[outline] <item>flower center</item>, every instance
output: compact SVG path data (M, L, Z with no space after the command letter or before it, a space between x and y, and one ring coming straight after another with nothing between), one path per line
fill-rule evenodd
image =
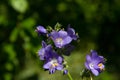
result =
M94 69L94 64L92 63L89 64L90 69Z
M51 61L52 67L57 67L58 65L58 63L56 59L55 59Z
M58 65L58 63L53 63L52 65L53 67L57 67Z
M55 42L59 44L63 44L63 39L61 38L56 38Z
M100 70L104 70L104 65L101 63L99 63L98 66L100 69Z

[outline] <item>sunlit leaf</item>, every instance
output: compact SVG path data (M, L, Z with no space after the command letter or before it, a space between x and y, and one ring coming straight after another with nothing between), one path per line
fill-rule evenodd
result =
M28 6L28 4L27 0L10 0L11 6L17 11L21 13L23 13L27 10Z

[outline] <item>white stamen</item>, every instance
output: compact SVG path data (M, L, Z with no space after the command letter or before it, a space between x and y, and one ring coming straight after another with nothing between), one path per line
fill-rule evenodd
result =
M53 65L50 67L54 67L58 66L58 63L56 59L53 59L53 61L52 59L50 63Z
M89 64L90 69L94 69L94 64L92 63Z
M57 43L61 45L63 44L63 39L62 38L58 38L54 41Z

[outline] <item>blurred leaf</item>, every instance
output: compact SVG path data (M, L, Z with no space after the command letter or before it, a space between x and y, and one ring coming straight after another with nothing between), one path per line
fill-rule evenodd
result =
M107 72L103 72L101 75L103 76L101 77L100 75L101 79L99 80L118 80L116 76L113 74Z
M23 48L27 51L30 51L31 50L32 44L30 42L30 37L26 34L24 30L21 30L20 35L23 39L24 41L23 46L22 44Z
M7 25L8 23L6 17L6 15L1 15L0 13L0 25L3 24L3 25Z
M98 8L98 4L96 3L92 3L92 2L88 0L89 1L81 0L76 0L77 4L81 7L84 13L84 15L87 21L91 21L91 19L95 16L94 13L95 15Z
M32 48L32 44L30 42L26 41L25 42L23 45L23 47L26 51L30 51ZM29 38L27 36L25 40Z
M4 76L4 80L12 80L12 75L10 73L6 73Z
M27 10L28 6L28 4L27 0L10 0L10 2L13 8L17 11L21 13L23 13Z
M59 3L57 7L57 9L59 12L63 12L67 10L67 4L63 3Z
M17 27L12 31L12 32L10 36L10 40L11 42L15 42L17 38L19 31Z
M14 70L13 69L13 65L10 63L6 63L5 66L8 71Z
M34 18L30 18L32 17L26 19L21 23L23 27L27 29L31 29L35 24L36 23Z
M13 48L13 45L9 44L7 44L4 46L4 51L5 49L6 53L8 53L10 61L11 60L15 60L16 56L16 54Z
M7 13L7 8L4 4L0 4L0 26L1 24L4 25L8 25L8 20L7 15L8 11Z

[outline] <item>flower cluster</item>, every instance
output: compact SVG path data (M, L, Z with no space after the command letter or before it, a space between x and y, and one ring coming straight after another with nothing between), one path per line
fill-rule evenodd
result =
M79 37L76 33L74 29L69 25L68 24L67 30L61 28L61 25L58 23L57 23L54 28L53 30L53 28L49 26L46 28L42 26L37 26L37 27L35 31L37 32L40 37L44 36L46 38L43 38L44 40L43 39L41 43L42 47L38 52L39 58L44 62L43 67L44 69L49 71L50 75L51 74L55 73L56 70L59 70L63 72L63 74L67 74L69 75L70 79L71 80L72 80L70 74L68 74L67 66L66 62L63 55L69 56L72 51L74 48L73 44L72 46L71 43L72 41L76 41ZM99 56L96 51L92 50L89 52L91 53L86 56L85 68L86 67L83 72L82 75L82 77L88 77L88 74L90 78L92 76L89 74L93 73L93 75L98 76L105 68L105 60L103 56Z
M48 27L48 29L44 28L46 27L41 26L37 26L36 30L35 31L39 34L37 35L44 36L48 39L42 41L42 47L38 52L38 54L40 58L40 60L43 60L44 62L43 68L46 70L49 70L49 73L52 74L57 70L63 71L63 74L67 74L68 71L66 65L63 55L63 54L68 56L73 49L74 48L71 44L71 43L73 40L77 40L78 38L78 34L77 36L74 29L70 27L70 24L68 27L66 31L65 30L60 28L61 26L58 22L55 26L55 29L52 29L52 27Z

